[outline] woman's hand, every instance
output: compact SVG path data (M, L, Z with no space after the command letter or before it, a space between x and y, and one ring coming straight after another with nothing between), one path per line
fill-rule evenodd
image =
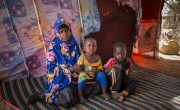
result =
M79 65L75 65L69 69L71 70L69 71L74 72L79 72L83 71L83 66Z

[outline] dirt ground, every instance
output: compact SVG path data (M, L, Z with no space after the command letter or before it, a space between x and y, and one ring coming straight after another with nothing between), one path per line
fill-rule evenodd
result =
M137 65L139 65L139 66L144 68L153 70L158 71L162 73L166 74L170 76L179 77L180 79L180 55L165 55L161 54L159 55L160 57L159 59L146 56L139 55L135 55L134 53L133 58Z

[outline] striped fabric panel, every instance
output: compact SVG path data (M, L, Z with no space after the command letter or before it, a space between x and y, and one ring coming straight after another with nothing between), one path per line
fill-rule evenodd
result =
M157 72L152 72L152 71L139 68L135 68L132 72L130 76L136 78L141 82L133 95L126 97L126 101L123 102L125 103L119 103L115 100L110 100L106 101L102 96L98 96L91 98L88 99L88 103L84 104L78 104L75 106L68 109L78 110L80 109L82 110L86 109L87 110L99 110L97 109L106 110L115 110L124 109L122 110L128 109L132 110L137 109L141 110L144 109L148 110L157 109L180 109L180 78L173 78ZM58 109L65 110L63 107L54 105L55 104L48 104L42 101L38 101L37 103L30 105L26 105L26 101L29 95L36 91L43 92L45 91L44 84L45 86L45 77L43 76L44 77L32 78L20 79L7 82L3 83L2 88L2 93L5 99L10 102L17 107L23 110L40 110L38 109L47 110L54 110Z

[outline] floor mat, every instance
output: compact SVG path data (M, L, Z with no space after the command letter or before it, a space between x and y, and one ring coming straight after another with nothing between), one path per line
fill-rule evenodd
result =
M180 78L176 78L168 76L165 75L158 72L153 71L140 68L134 68L134 69L131 74L130 77L134 77L140 81L140 83L134 94L126 98L126 100L121 104L114 100L110 100L106 101L102 96L98 96L91 98L88 99L88 103L84 104L78 104L75 106L68 109L71 109L75 110L84 109L95 110L99 109L104 110L111 109L115 110L124 109L144 109L148 110L157 109L180 109ZM7 82L3 83L2 88L2 92L5 99L10 102L17 107L23 110L29 110L27 109L33 110L44 109L42 110L57 109L66 109L62 107L54 105L55 104L48 104L42 101L38 101L37 103L30 105L26 105L26 101L29 95L33 93L34 91L38 91L42 92L45 91L44 84L45 86L45 77L39 77L37 78L32 78L20 79Z

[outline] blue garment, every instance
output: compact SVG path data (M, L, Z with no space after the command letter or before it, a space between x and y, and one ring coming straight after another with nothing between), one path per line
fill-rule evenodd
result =
M95 77L94 80L95 81L99 83L101 87L102 88L106 88L107 86L107 82L105 74L102 72L98 72ZM83 81L79 83L78 84L78 89L84 89L84 87L86 82L87 81L89 80L85 80L85 81Z
M68 42L64 42L58 37L57 36L55 37L50 45L49 49L47 53L47 73L46 90L45 97L48 98L48 99L45 99L46 102L53 102L57 94L56 93L61 90L69 84L70 84L71 80L70 71L70 67L71 67L77 62L79 55L79 48L77 43L75 39L71 34ZM65 22L57 21L56 22L54 26L55 30L59 33L58 29L57 27L62 25ZM49 98L47 97L51 97L50 101ZM58 26L57 24L58 22Z

